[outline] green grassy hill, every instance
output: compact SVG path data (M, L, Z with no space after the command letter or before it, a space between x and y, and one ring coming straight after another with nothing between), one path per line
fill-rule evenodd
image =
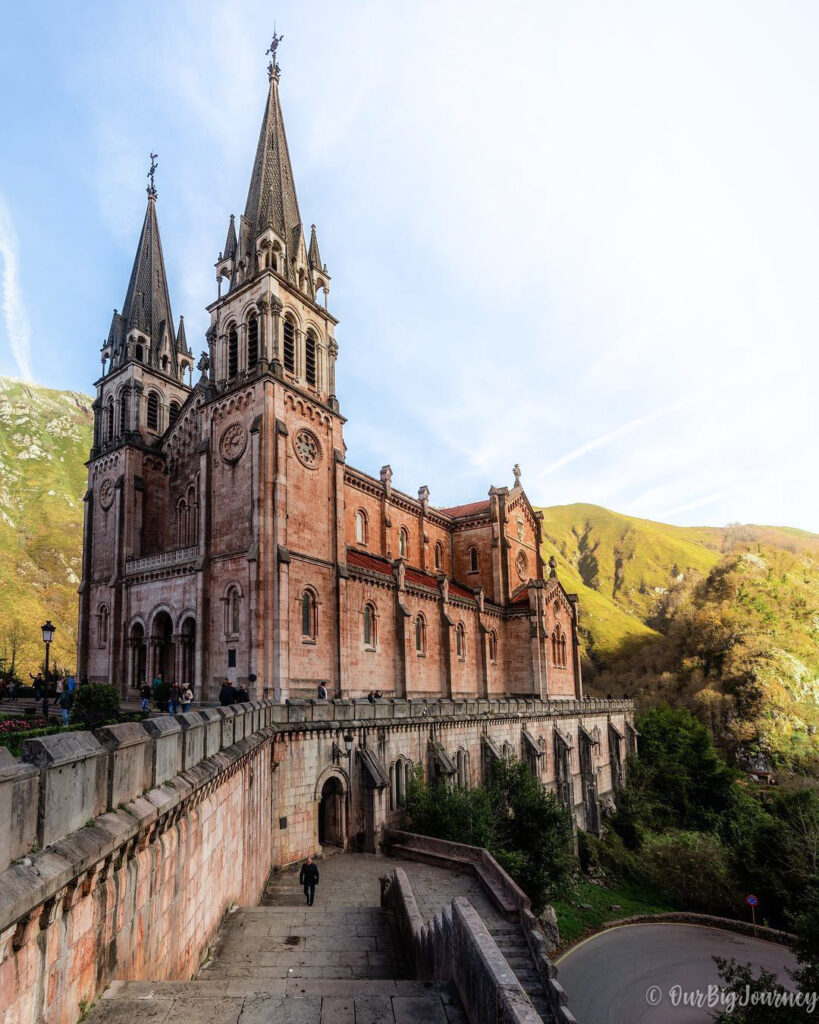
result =
M92 428L91 399L81 394L49 390L0 377L0 654L8 668L13 656L22 675L35 670L44 655L40 626L49 617L57 627L51 655L59 664L73 669L76 653L77 587L80 581L83 504L87 476L84 464L91 444Z
M681 528L621 515L596 506L578 504L544 509L544 556L556 555L561 582L580 595L580 620L587 690L598 695L627 693L649 704L663 699L688 705L709 723L722 746L742 755L759 755L804 771L819 772L819 750L815 733L819 726L819 536L794 528L734 524L724 528Z

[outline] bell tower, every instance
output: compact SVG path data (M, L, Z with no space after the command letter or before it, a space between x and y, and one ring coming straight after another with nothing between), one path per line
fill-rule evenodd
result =
M157 192L155 186L156 154L151 154L147 207L122 311L114 311L108 336L101 349L102 373L96 384L97 396L94 405L94 438L91 457L128 443L153 444L173 421L190 391L190 382L184 379L193 369L193 358L187 344L183 318L174 326L157 216Z
M284 125L279 90L281 71L275 56L282 37L274 35L269 51L268 92L245 208L237 223L231 214L225 244L215 264L218 299L208 307L212 319L208 334L211 381L221 393L267 372L302 391L338 412L335 390L335 363L338 351L333 332L337 321L326 309L331 277L321 259L315 224L307 235L300 213Z

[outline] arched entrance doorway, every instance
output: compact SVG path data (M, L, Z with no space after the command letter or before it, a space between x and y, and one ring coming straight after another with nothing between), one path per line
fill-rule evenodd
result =
M324 783L321 790L318 813L318 839L321 846L330 845L344 847L346 843L346 803L344 789L340 779L336 776L331 776Z
M166 611L159 611L153 621L152 635L154 675L161 673L165 682L172 682L175 678L173 628L171 617Z

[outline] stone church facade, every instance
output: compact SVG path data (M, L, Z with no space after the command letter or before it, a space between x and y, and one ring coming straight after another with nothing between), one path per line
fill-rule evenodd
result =
M191 685L198 700L213 700L225 678L246 686L252 698L314 698L321 683L331 698L356 698L378 689L384 697L474 699L503 697L580 700L583 696L577 637L577 602L541 557L541 514L531 507L516 467L512 486L491 486L485 499L450 508L434 507L425 486L413 496L395 488L390 465L373 476L348 465L335 378L337 321L326 307L331 278L320 255L315 226L308 233L301 219L280 104L278 66L274 64L244 214L231 222L216 267L218 298L211 304L207 351L195 367L182 319L174 323L157 219L157 197L151 177L145 218L122 311L115 311L102 351L85 508L83 574L80 592L78 671L93 681L113 681L127 697L156 674Z

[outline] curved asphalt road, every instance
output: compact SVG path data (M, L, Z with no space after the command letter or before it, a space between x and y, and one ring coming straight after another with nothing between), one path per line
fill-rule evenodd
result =
M708 984L719 985L720 979L712 957L717 956L751 962L754 966L776 971L784 984L791 984L784 968L797 966L795 959L787 947L720 929L673 923L627 925L606 930L580 943L557 960L558 980L568 993L568 1006L580 1024L709 1024L720 1007L672 1005L671 986L679 985L683 990L707 990ZM646 994L653 985L657 987L651 995L655 1001L659 990L660 1002L652 1007Z

